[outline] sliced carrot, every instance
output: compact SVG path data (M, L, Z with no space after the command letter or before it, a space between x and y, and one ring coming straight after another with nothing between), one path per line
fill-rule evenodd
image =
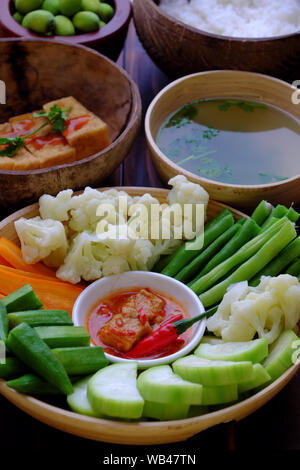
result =
M15 268L23 271L30 272L43 275L54 278L56 277L55 271L41 263L31 264L27 264L23 259L21 250L18 246L8 239L1 237L0 240L0 256L10 265Z
M11 266L1 255L0 257L0 265L7 266L11 267Z
M6 296L5 295L0 294L0 299L2 299Z
M17 270L8 268L4 266L0 266L0 289L3 294L7 295L29 283L44 305L47 305L47 309L64 309L72 313L73 306L78 296L83 290L79 287L75 286L71 284L43 278L31 277L29 273L24 274Z
M44 279L44 280L60 282L64 282L65 281L60 281L58 278L54 279L53 277L47 276L43 274L32 272L25 271L8 266L2 265L0 263L0 270L2 267L2 272L4 273L5 271L21 275L27 278L28 279ZM65 283L68 284L70 283Z

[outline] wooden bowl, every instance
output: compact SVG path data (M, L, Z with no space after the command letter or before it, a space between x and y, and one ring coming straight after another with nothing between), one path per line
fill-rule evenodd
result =
M24 206L26 202L36 201L43 193L55 194L66 188L79 189L88 185L96 185L106 178L118 167L129 151L137 134L141 120L141 102L138 88L125 71L105 57L90 49L81 46L46 40L2 39L0 43L0 78L6 83L7 105L0 105L0 122L5 122L12 116L40 109L43 104L52 100L72 95L107 123L109 127L112 144L102 151L83 160L50 168L30 171L0 171L0 207Z
M103 28L97 32L92 33L80 34L72 36L53 36L48 41L61 40L70 44L81 44L90 47L107 56L113 60L117 60L124 45L132 12L131 4L129 0L110 0L115 9L115 14L111 21ZM15 21L11 14L13 6L13 0L1 0L0 11L0 35L3 37L15 37L17 38L24 37L28 39L45 38L45 36L36 34L28 30Z
M183 174L190 180L200 184L208 191L212 199L237 207L250 209L257 205L263 198L274 204L288 204L300 202L300 175L296 175L292 178L280 182L261 185L246 185L226 184L202 177L185 170L171 161L159 148L156 142L158 132L165 119L176 110L187 103L201 99L218 98L231 98L261 101L276 106L281 109L300 119L300 107L292 103L292 95L294 88L287 83L274 78L263 75L248 72L230 71L211 71L187 76L177 80L166 87L157 95L148 108L145 120L145 128L147 141L155 166L163 181L167 182L170 178L178 174Z
M237 38L218 35L206 32L187 25L162 11L159 7L159 0L133 0L133 9L136 28L142 43L148 53L157 65L169 76L176 77L207 70L222 69L231 69L258 72L286 78L295 79L295 70L299 69L300 32L284 36L254 39L250 38Z
M147 445L162 444L182 441L212 426L234 420L239 420L249 415L273 398L292 378L299 368L299 364L293 366L275 382L260 392L241 402L218 411L194 418L164 422L141 422L137 423L93 418L77 414L68 410L51 405L33 397L21 394L7 387L4 380L0 380L0 393L19 408L40 421L65 432L90 439L117 444L138 445ZM13 222L21 217L31 218L38 215L38 204L34 204L19 211L0 222L0 236L5 236L14 242L19 243ZM163 189L122 187L117 189L125 190L132 196L140 196L147 191L161 202L166 202L168 191ZM208 219L212 219L222 211L226 206L220 203L210 200L207 213ZM236 219L246 215L234 209L231 210Z

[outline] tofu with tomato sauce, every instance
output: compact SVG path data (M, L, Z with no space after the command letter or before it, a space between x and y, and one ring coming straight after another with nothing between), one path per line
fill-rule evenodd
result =
M0 170L17 171L23 171L40 168L38 159L33 156L25 147L19 149L17 153L12 157L0 156ZM5 123L0 125L0 137L9 138L15 137L17 134L13 129L10 123ZM0 145L0 150L5 149L5 145Z
M82 159L92 155L102 150L111 143L107 124L80 103L73 96L68 97L53 101L44 105L45 111L49 112L50 108L55 105L66 111L68 118L66 125L67 127L63 134L69 144L76 149L77 159Z
M152 332L152 329L148 321L144 323L141 322L140 318L136 317L127 317L121 314L116 314L99 330L99 339L105 344L116 349L121 352L126 353L140 340Z
M122 302L118 306L118 313L113 316L100 330L99 337L103 343L116 349L122 352L127 352L141 339L152 332L151 325L162 322L165 314L164 311L165 301L161 298L150 291L146 289L142 289L137 293L131 294Z

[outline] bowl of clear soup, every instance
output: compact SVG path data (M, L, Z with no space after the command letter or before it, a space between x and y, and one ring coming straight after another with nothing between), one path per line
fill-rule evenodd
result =
M249 72L231 71L211 71L190 75L177 80L162 90L151 103L146 115L145 126L148 145L155 165L162 179L166 181L176 174L183 174L193 181L201 184L209 193L212 199L243 208L251 208L263 199L276 203L291 204L300 201L299 185L300 181L300 107L296 98L297 90L289 83L264 75Z

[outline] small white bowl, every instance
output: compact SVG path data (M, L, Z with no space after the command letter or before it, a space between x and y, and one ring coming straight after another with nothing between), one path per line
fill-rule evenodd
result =
M154 291L171 298L178 302L184 309L189 316L192 317L204 312L204 308L199 298L191 289L180 282L162 274L140 271L132 271L117 275L103 278L94 282L81 293L77 299L73 307L72 318L75 326L86 326L86 316L98 301L118 291L136 287L147 287ZM204 318L202 321L193 325L191 339L184 347L175 353L165 357L154 359L145 359L137 360L139 368L146 368L152 366L166 364L170 363L177 359L190 353L199 343L204 333L206 325L206 321ZM105 353L107 359L111 362L127 362L128 359L117 357L113 355Z

